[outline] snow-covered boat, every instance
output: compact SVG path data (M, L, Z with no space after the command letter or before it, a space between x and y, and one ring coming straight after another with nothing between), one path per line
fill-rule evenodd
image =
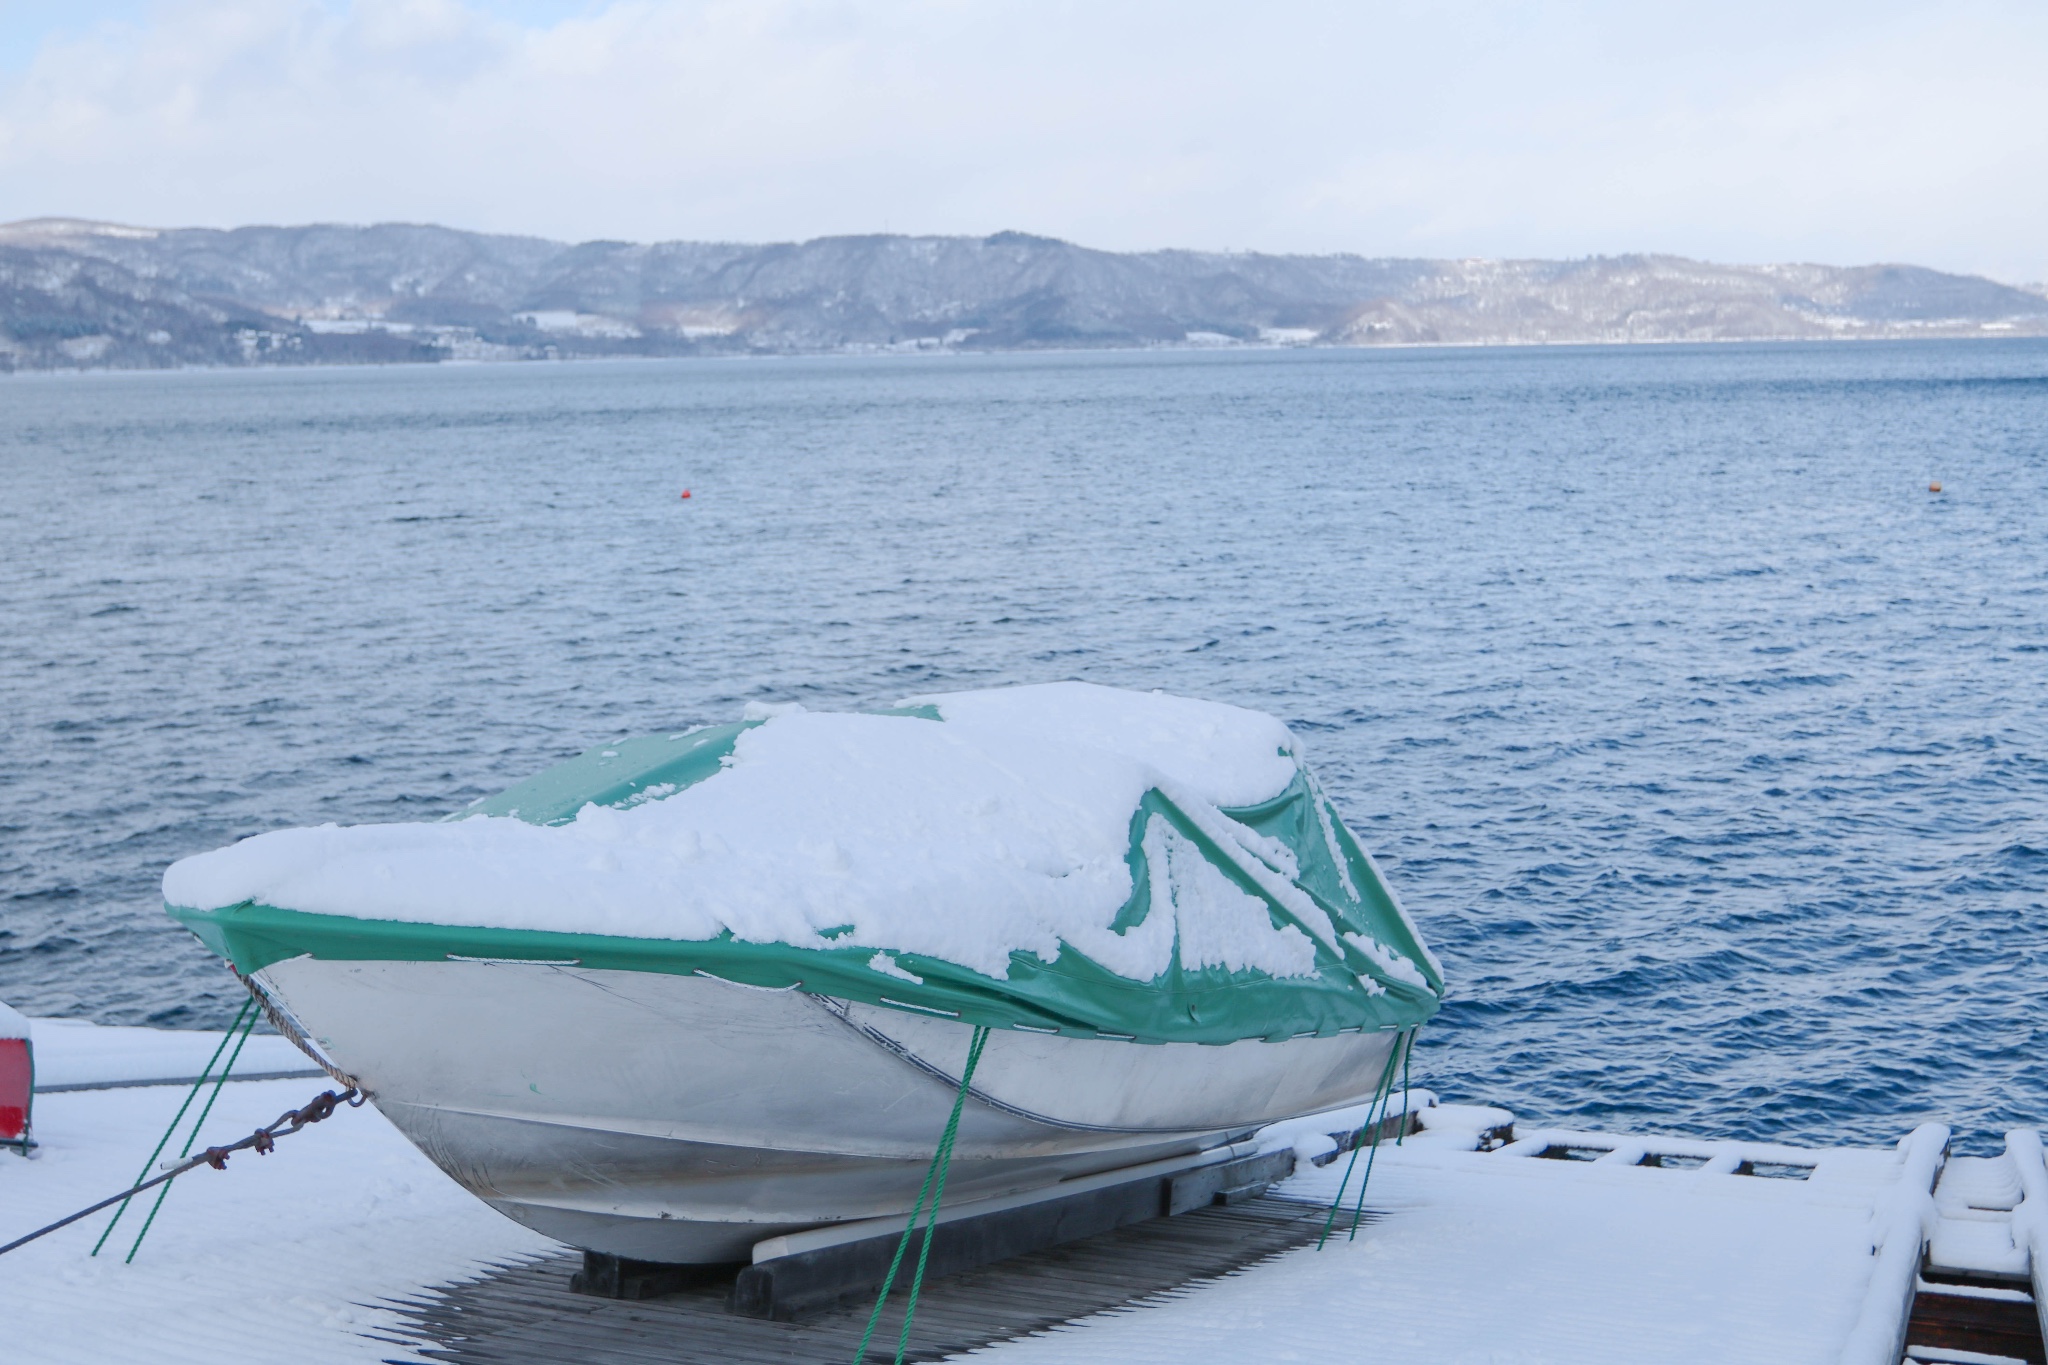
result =
M282 830L179 862L164 879L168 910L230 962L324 1066L359 1081L381 1111L447 1173L503 1213L575 1246L651 1261L729 1263L778 1233L908 1211L956 1095L974 1027L991 1029L960 1126L946 1200L969 1201L1218 1146L1276 1119L1366 1101L1388 1074L1399 1040L1433 1014L1443 991L1440 968L1273 718L1235 707L1077 683L917 698L889 712L846 714L755 707L741 723L606 744L439 823Z

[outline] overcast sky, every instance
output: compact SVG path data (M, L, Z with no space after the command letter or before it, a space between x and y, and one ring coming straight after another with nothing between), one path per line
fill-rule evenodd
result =
M1562 257L1650 250L1732 261L1910 261L2024 282L2048 279L2048 5L2035 0L1948 3L1376 4L1361 0L1085 0L0 0L0 218L80 216L156 225L408 220L563 238L783 240L838 233L1026 230L1113 249L1176 246L1386 255Z

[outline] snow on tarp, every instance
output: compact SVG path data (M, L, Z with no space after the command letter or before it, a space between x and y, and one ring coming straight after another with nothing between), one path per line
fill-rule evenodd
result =
M0 1039L27 1039L31 1037L29 1019L5 1003L0 1001Z
M1173 913L1153 921L1163 933L1113 933L1110 923L1134 892L1128 856L1133 812L1155 788L1247 851L1244 862L1287 865L1287 853L1219 812L1277 797L1297 776L1293 736L1277 719L1228 705L1074 683L919 698L944 718L784 711L739 735L722 772L671 795L623 809L587 804L571 822L551 828L509 818L279 830L173 864L163 883L169 904L206 910L251 901L293 910L366 918L692 940L730 934L748 941L823 948L842 935L872 947L924 954L1001 979L1018 949L1052 961L1064 940L1118 974L1147 981L1166 967L1176 928L1193 964L1252 965L1279 976L1313 971L1313 945L1163 827L1145 834L1155 887L1173 887Z
M1437 1010L1442 975L1373 866L1297 759L1294 737L1274 718L1226 705L1072 683L916 698L890 713L834 714L761 707L740 723L618 741L557 765L444 822L284 830L175 864L164 879L168 910L246 974L287 958L430 961L471 956L576 962L588 968L706 975L946 1015L977 1024L1153 1042L1217 1043L1415 1027Z

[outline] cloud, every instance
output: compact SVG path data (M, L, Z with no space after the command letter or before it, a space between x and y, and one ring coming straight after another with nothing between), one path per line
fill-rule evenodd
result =
M442 0L187 0L46 39L0 90L0 217L67 214L156 223L404 219L564 237L783 239L839 232L1027 229L1118 249L1167 245L1427 255L1563 255L1657 249L1727 259L1912 260L2020 279L2048 275L2048 15L2032 4L1886 5L1357 4L1022 0L639 0L506 9Z

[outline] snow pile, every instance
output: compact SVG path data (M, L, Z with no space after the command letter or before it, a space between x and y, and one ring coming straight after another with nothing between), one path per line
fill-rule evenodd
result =
M1335 1135L1358 1133L1372 1125L1383 1125L1389 1118L1404 1118L1412 1112L1440 1109L1435 1093L1419 1089L1392 1090L1384 1099L1280 1121L1257 1130L1252 1138L1261 1154L1287 1150L1294 1150L1303 1171L1310 1165L1340 1151ZM1467 1147L1477 1147L1476 1141L1462 1144Z
M0 1002L0 1039L27 1039L31 1037L30 1024L28 1018L12 1008L4 1002Z
M1293 735L1275 718L1227 705L1071 683L913 698L945 719L780 710L740 737L723 771L678 793L628 808L585 807L571 823L547 828L508 818L277 831L173 865L163 883L168 903L207 910L249 900L298 911L445 924L701 941L729 931L740 940L825 948L835 939L936 958L1004 978L1013 950L1055 959L1063 940L1123 976L1150 981L1166 966L1177 931L1192 965L1256 966L1280 976L1312 972L1314 945L1298 929L1275 929L1263 905L1204 862L1193 845L1156 819L1145 837L1154 914L1128 935L1109 927L1134 890L1127 858L1133 813L1148 790L1159 789L1234 857L1255 882L1328 935L1327 922L1292 882L1292 853L1220 813L1280 795L1297 775Z
M916 697L903 705L934 705L949 726L987 735L1004 734L1030 743L1051 743L1118 755L1166 778L1200 800L1216 806L1247 806L1272 798L1288 787L1296 771L1294 735L1279 720L1265 714L1219 703L1077 683L1058 683Z

